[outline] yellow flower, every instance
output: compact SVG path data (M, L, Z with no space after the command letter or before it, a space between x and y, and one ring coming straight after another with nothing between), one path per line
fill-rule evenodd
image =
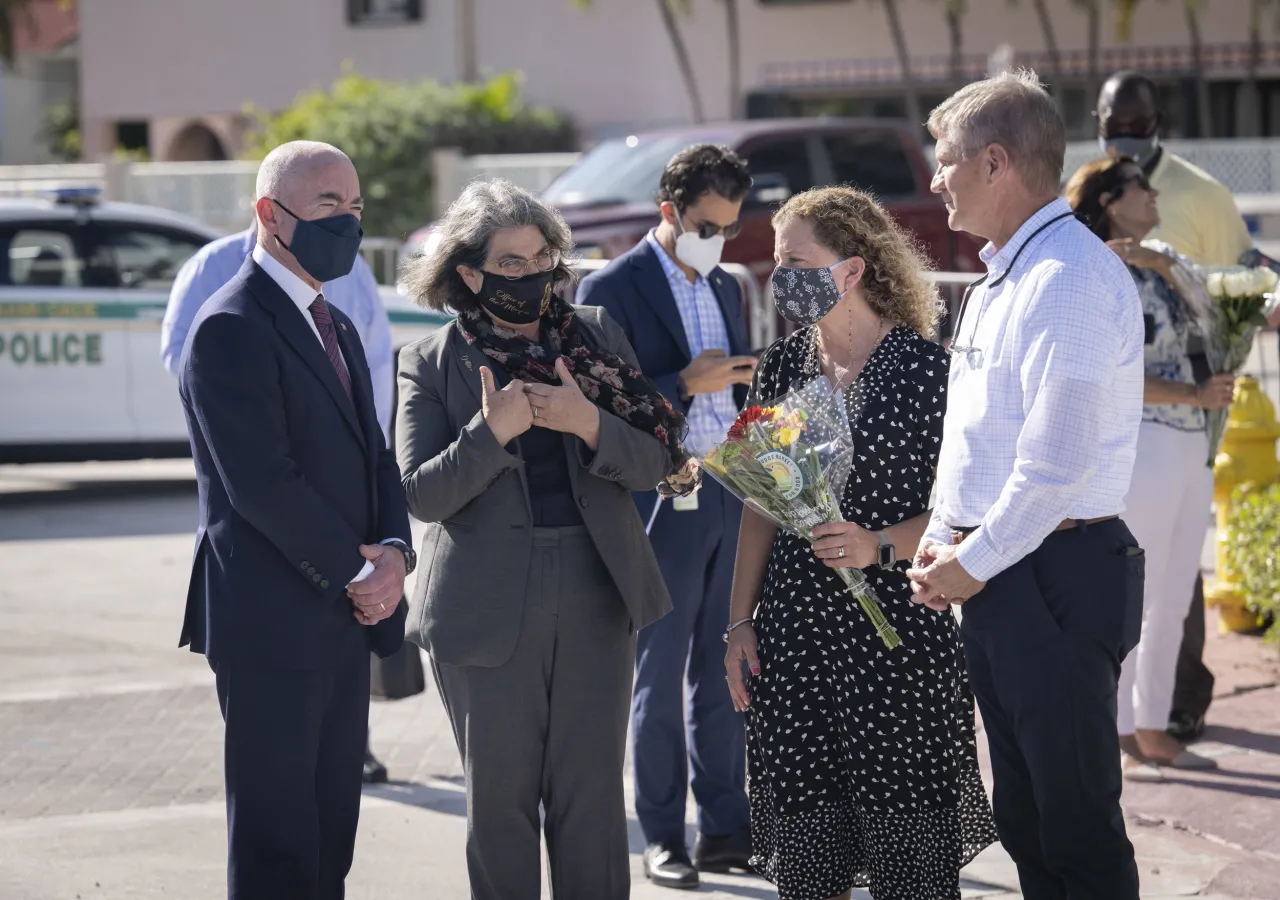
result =
M801 432L800 428L793 425L787 424L774 429L772 433L773 442L776 447L783 448L789 447L798 440Z

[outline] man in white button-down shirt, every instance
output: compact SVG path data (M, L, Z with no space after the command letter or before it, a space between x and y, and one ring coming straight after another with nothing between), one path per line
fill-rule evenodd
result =
M937 478L938 502L911 573L917 601L939 610L964 602L963 645L991 751L995 788L993 805L1001 840L1018 866L1023 895L1031 900L1138 900L1138 876L1119 805L1121 782L1115 716L1119 663L1137 642L1142 603L1143 557L1120 517L1132 470L1143 402L1143 322L1139 297L1119 258L1091 233L1057 196L1065 147L1064 125L1052 100L1032 73L1007 73L966 87L933 111L928 126L938 141L934 189L946 202L951 227L989 239L981 255L989 271L966 295L954 332L948 408Z

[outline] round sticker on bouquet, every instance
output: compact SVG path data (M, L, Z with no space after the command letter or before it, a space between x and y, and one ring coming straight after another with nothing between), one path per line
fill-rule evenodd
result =
M756 459L776 481L784 499L792 500L799 496L804 487L804 475L798 464L785 453L778 451L770 451L758 455Z

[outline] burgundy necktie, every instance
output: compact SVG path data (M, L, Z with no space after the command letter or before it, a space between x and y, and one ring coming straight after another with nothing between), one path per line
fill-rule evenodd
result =
M322 293L310 304L309 309L323 343L327 356L344 388L349 399L355 404L349 375L337 339L332 317Z

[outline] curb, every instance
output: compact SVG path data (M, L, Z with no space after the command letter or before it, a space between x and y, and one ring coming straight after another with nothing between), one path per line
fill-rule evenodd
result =
M0 487L0 508L72 503L87 500L154 497L187 493L195 496L197 484L193 478L158 478L129 481L100 480L73 482L50 481L43 487L21 488L10 490Z

